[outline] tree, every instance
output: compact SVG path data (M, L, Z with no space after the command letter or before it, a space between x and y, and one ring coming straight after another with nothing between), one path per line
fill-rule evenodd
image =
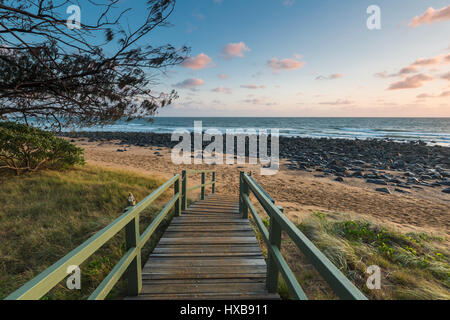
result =
M27 122L32 118L59 128L63 126L105 124L110 123L122 118L130 119L151 116L160 108L170 104L177 96L177 92L162 93L154 92L151 87L156 83L158 75L167 67L179 64L188 56L189 48L185 46L178 49L169 44L155 47L145 44L150 33L159 27L168 26L168 18L173 11L176 0L148 0L146 18L140 23L133 22L133 27L123 21L132 8L118 10L119 0L85 0L81 12L98 12L95 23L86 24L81 20L67 21L74 1L62 0L0 0L0 94L0 119L21 119Z

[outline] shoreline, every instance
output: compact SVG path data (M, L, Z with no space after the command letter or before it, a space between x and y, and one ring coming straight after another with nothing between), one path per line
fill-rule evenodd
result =
M354 178L365 179L367 183L382 186L392 185L400 192L407 193L410 188L429 188L450 187L450 148L441 146L428 146L421 142L400 143L388 140L373 139L369 140L359 140L320 138L301 138L279 137L279 158L288 161L284 165L289 169L316 173L318 177L332 176L341 182L346 178ZM173 148L179 141L171 141L171 134L149 133L112 132L79 132L60 134L68 138L84 138L91 142L118 141L118 146L158 147ZM207 146L211 142L202 142L202 150ZM267 146L270 153L271 148L269 135ZM245 147L248 157L248 138ZM126 152L126 148L117 150Z
M280 139L280 170L275 176L260 176L261 165L244 164L222 165L193 164L183 165L175 165L171 160L171 148L165 145L164 135L154 134L150 135L146 134L112 133L108 135L87 133L76 137L72 136L66 138L84 149L87 162L91 164L156 175L167 178L186 169L216 169L217 189L220 193L237 192L239 171L251 171L258 181L285 210L287 215L295 224L316 211L335 212L352 216L356 219L367 219L393 226L401 230L427 232L450 236L450 194L442 193L448 182L448 169L446 154L450 153L450 148L409 145L403 157L405 164L400 168L384 168L388 163L392 164L399 159L389 159L389 155L398 152L399 144L393 143L370 142L372 149L363 143L358 148L359 154L347 151L358 146L346 140L340 141L327 140L320 143L313 139L300 139L296 145L291 139ZM441 178L428 180L409 170L422 171L431 170L432 165ZM377 155L378 163L372 163L367 154ZM408 162L409 158L414 159L424 159L423 163L416 161ZM389 190L390 194L376 190L384 188ZM199 177L193 177L193 182L199 182ZM442 170L435 169L441 162ZM439 185L429 186L438 181ZM432 156L440 159L432 161ZM305 160L310 156L309 162Z

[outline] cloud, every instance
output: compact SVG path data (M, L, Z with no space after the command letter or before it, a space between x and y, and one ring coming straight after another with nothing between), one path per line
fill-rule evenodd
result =
M438 95L430 94L428 94L424 93L417 96L418 99L435 98L450 97L450 91L445 91Z
M442 75L441 78L444 79L449 80L450 82L450 72L447 73Z
M204 82L202 79L196 78L190 78L192 79L187 79L181 82L174 85L174 87L182 89L193 89L204 84Z
M220 74L217 76L221 79L228 79L228 75L226 74Z
M450 54L441 54L431 58L421 58L417 59L408 66L403 68L398 72L393 74L389 74L385 71L374 74L375 77L384 78L404 76L405 75L414 73L418 73L420 68L429 68L433 66L437 66L450 63ZM429 70L435 71L439 70L438 68L434 68Z
M355 103L354 101L345 99L346 100L338 99L336 101L328 102L321 102L318 104L323 105L347 105Z
M274 102L268 102L263 99L253 98L255 99L249 99L243 100L243 102L256 105L259 105L274 106L278 104Z
M278 58L274 57L267 62L267 65L271 68L272 68L273 73L277 73L281 70L292 70L301 69L305 64L305 62L296 60L297 59L292 59L288 58L280 60Z
M247 52L251 50L246 46L244 42L240 41L242 42L236 43L230 43L228 44L222 49L221 56L225 58L226 59L230 59L238 57L239 58L243 58L244 56L244 52Z
M289 7L290 7L295 4L295 0L283 0L283 2L282 2L284 6Z
M198 70L203 69L210 66L213 66L212 61L210 57L203 53L200 53L200 54L194 57L190 57L185 60L185 61L181 63L181 66L187 68L194 70Z
M204 20L206 18L204 14L197 12L192 14L196 19L200 20Z
M423 74L418 74L413 76L407 77L404 79L395 83L391 84L388 90L409 89L418 88L422 86L424 82L433 80L433 77Z
M242 88L251 89L261 89L259 88L263 89L267 87L264 85L258 85L260 86L252 84L246 84L248 85L243 85L239 86Z
M426 10L425 13L420 16L417 16L413 18L409 25L411 27L417 27L423 24L429 24L443 21L450 20L450 6L448 6L437 10L431 7Z
M211 90L214 92L220 93L222 92L227 94L231 94L232 92L230 88L224 88L220 86L214 89Z
M381 72L379 72L374 74L375 77L382 78L388 78L389 76L387 72L385 71Z
M323 76L321 75L317 77L316 76L316 80L331 80L338 79L343 77L343 74L332 74L328 76Z

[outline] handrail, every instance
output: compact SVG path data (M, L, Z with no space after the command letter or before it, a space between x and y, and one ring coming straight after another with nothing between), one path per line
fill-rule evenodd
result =
M201 200L204 200L206 195L206 186L212 185L211 192L213 194L215 193L216 179L216 174L215 170L183 170L182 173L182 179L181 177L182 183L182 210L186 210L187 206L188 192L196 189L201 188ZM201 184L193 186L188 188L188 174L197 174L201 173ZM211 181L206 183L206 173L211 173Z
M247 218L249 209L252 214L265 242L268 248L267 278L266 280L267 288L270 293L275 293L278 289L278 279L280 271L286 283L290 292L296 299L307 299L305 294L292 271L281 254L281 234L283 229L286 232L296 245L301 250L338 296L343 299L362 300L368 300L350 281L289 219L285 217L280 208L275 205L262 188L254 179L242 171L240 177L240 211L243 218ZM249 198L250 191L254 194L256 198L270 217L270 231L267 230Z
M101 247L118 233L125 228L126 230L126 236L127 252L119 261L107 276L91 295L89 299L104 299L123 274L127 271L128 281L128 294L133 296L138 295L142 287L141 267L141 249L150 238L163 219L174 206L175 210L175 216L181 215L181 192L180 175L177 174L170 179L135 206L126 208L124 213L112 222L44 271L40 274L6 297L6 300L33 300L41 298L67 276L67 268L74 265L79 266L97 251ZM139 214L161 195L173 185L174 187L174 195L141 236L139 229Z

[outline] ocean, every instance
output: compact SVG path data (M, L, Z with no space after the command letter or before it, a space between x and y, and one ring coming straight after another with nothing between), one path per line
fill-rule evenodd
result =
M284 136L307 137L321 138L326 137L331 138L360 139L390 139L401 142L421 140L430 145L450 146L450 118L292 118L256 117L252 118L246 117L209 117L201 118L179 117L155 117L152 122L144 119L133 120L129 122L119 121L114 124L100 127L79 128L73 131L105 131L170 133L177 129L193 130L194 121L202 121L203 129L216 128L223 132L229 128L279 129L280 135Z

